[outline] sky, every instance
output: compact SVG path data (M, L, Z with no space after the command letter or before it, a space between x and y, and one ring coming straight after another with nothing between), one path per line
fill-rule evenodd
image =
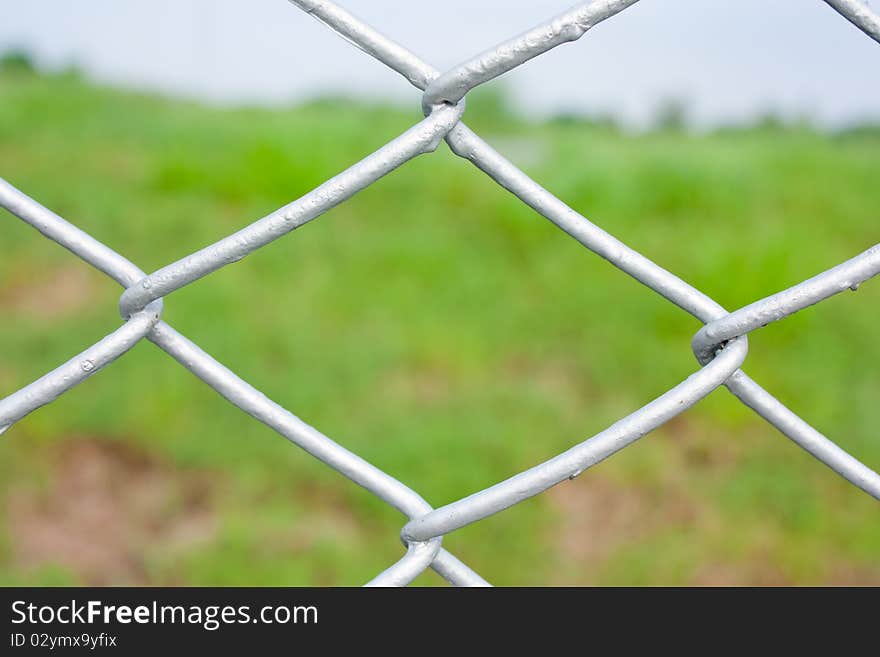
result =
M788 118L806 118L834 127L865 120L880 121L880 46L834 12L821 0L644 0L599 25L575 43L563 45L496 80L524 112L537 115L571 112L609 114L634 127L648 125L659 107L671 100L685 101L694 124L704 126L746 121L771 111ZM23 47L45 68L61 68L75 63L92 79L116 85L199 99L214 104L288 104L319 95L350 95L419 105L419 93L399 76L349 44L285 0L0 0L0 51ZM574 0L338 0L340 4L443 70L570 7Z

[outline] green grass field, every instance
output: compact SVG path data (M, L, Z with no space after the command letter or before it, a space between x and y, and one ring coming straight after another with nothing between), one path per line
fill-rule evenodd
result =
M688 344L700 323L593 255L441 145L320 218L238 263L167 297L166 320L287 409L441 505L490 485L580 442L673 386L697 368ZM101 373L25 419L0 438L0 584L328 585L362 583L400 557L402 516L233 407L154 346L144 342ZM720 388L692 410L569 483L445 538L446 546L495 584L880 584L880 518L877 503L810 457ZM498 97L476 94L468 106L468 123L543 185L603 228L732 309L799 282L878 243L880 132L867 130L827 136L805 127L766 126L696 135L666 129L635 136L590 121L527 122L499 109ZM219 109L92 86L76 76L0 73L0 175L150 272L208 244L293 200L420 120L417 98L410 109L326 101L283 110ZM875 281L754 333L745 370L806 420L875 469L880 467L879 283ZM0 397L37 378L118 326L118 286L4 211L0 217ZM428 572L417 583L441 583Z

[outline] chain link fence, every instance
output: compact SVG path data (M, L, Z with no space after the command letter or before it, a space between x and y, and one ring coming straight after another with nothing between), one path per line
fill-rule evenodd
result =
M0 205L124 287L119 306L125 324L59 367L0 401L0 433L113 362L144 338L154 343L230 402L404 514L408 519L400 534L406 550L402 558L370 581L369 585L406 585L429 567L454 585L481 586L489 583L440 545L444 535L501 511L578 475L691 407L721 385L802 448L863 491L880 500L880 477L774 398L741 369L748 352L747 334L880 274L880 244L835 267L783 291L729 313L703 293L607 233L539 185L468 128L462 120L467 92L562 44L578 39L592 27L633 5L638 0L597 0L578 4L566 12L484 52L443 73L334 3L324 0L291 0L295 5L401 75L421 92L425 119L373 153L304 196L235 233L148 275L122 256L0 179ZM495 485L436 509L409 487L327 437L248 384L162 320L163 299L175 291L245 256L316 218L415 157L434 151L444 139L450 148L588 249L704 323L691 342L701 368L676 386L604 430L555 457ZM880 42L880 17L860 0L824 0L874 40Z

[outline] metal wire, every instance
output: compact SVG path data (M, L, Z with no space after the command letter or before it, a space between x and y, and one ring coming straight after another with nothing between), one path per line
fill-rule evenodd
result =
M52 371L0 401L0 433L114 361L142 339L150 340L233 404L401 512L408 520L400 532L407 552L367 585L404 586L430 566L453 585L488 586L484 579L441 546L443 535L499 512L579 474L678 415L722 385L782 433L852 483L880 501L880 475L850 455L765 391L740 369L748 353L747 334L880 274L880 245L797 285L729 313L700 291L610 235L536 183L464 124L465 96L472 89L557 46L578 39L593 26L633 5L638 0L597 0L577 4L568 11L486 51L443 73L334 3L326 0L289 0L422 90L422 107L426 118L381 148L297 200L225 238L148 275L131 262L0 179L0 205L124 287L118 306L125 324ZM692 349L701 367L682 382L604 430L551 459L490 487L435 510L415 491L319 432L248 384L162 320L163 297L247 255L317 217L418 155L433 152L444 138L451 149L590 250L705 324L693 337ZM880 41L880 17L858 0L824 0L873 39Z

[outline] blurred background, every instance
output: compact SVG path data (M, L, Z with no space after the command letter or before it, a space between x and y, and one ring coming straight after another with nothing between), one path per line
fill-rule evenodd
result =
M668 389L697 368L688 344L700 323L584 249L442 145L435 154L418 158L300 230L168 297L165 318L180 331L291 412L441 505L494 483L582 441ZM820 1L645 0L586 34L469 95L467 123L544 186L608 231L733 310L801 281L876 244L880 192L880 49ZM0 9L0 176L150 272L209 244L298 197L420 120L418 91L284 0L31 2ZM10 429L0 442L0 584L330 585L363 583L399 557L402 516L230 405L150 343L141 343L114 364ZM876 502L818 463L723 390L572 482L446 537L445 545L495 584L880 584L880 530ZM870 467L880 468L880 348L875 338L880 285L872 282L754 333L745 369L778 398ZM4 211L0 217L0 397L32 381L119 326L116 285ZM345 6L443 69L564 9L571 2L346 0ZM417 583L442 582L428 572Z

